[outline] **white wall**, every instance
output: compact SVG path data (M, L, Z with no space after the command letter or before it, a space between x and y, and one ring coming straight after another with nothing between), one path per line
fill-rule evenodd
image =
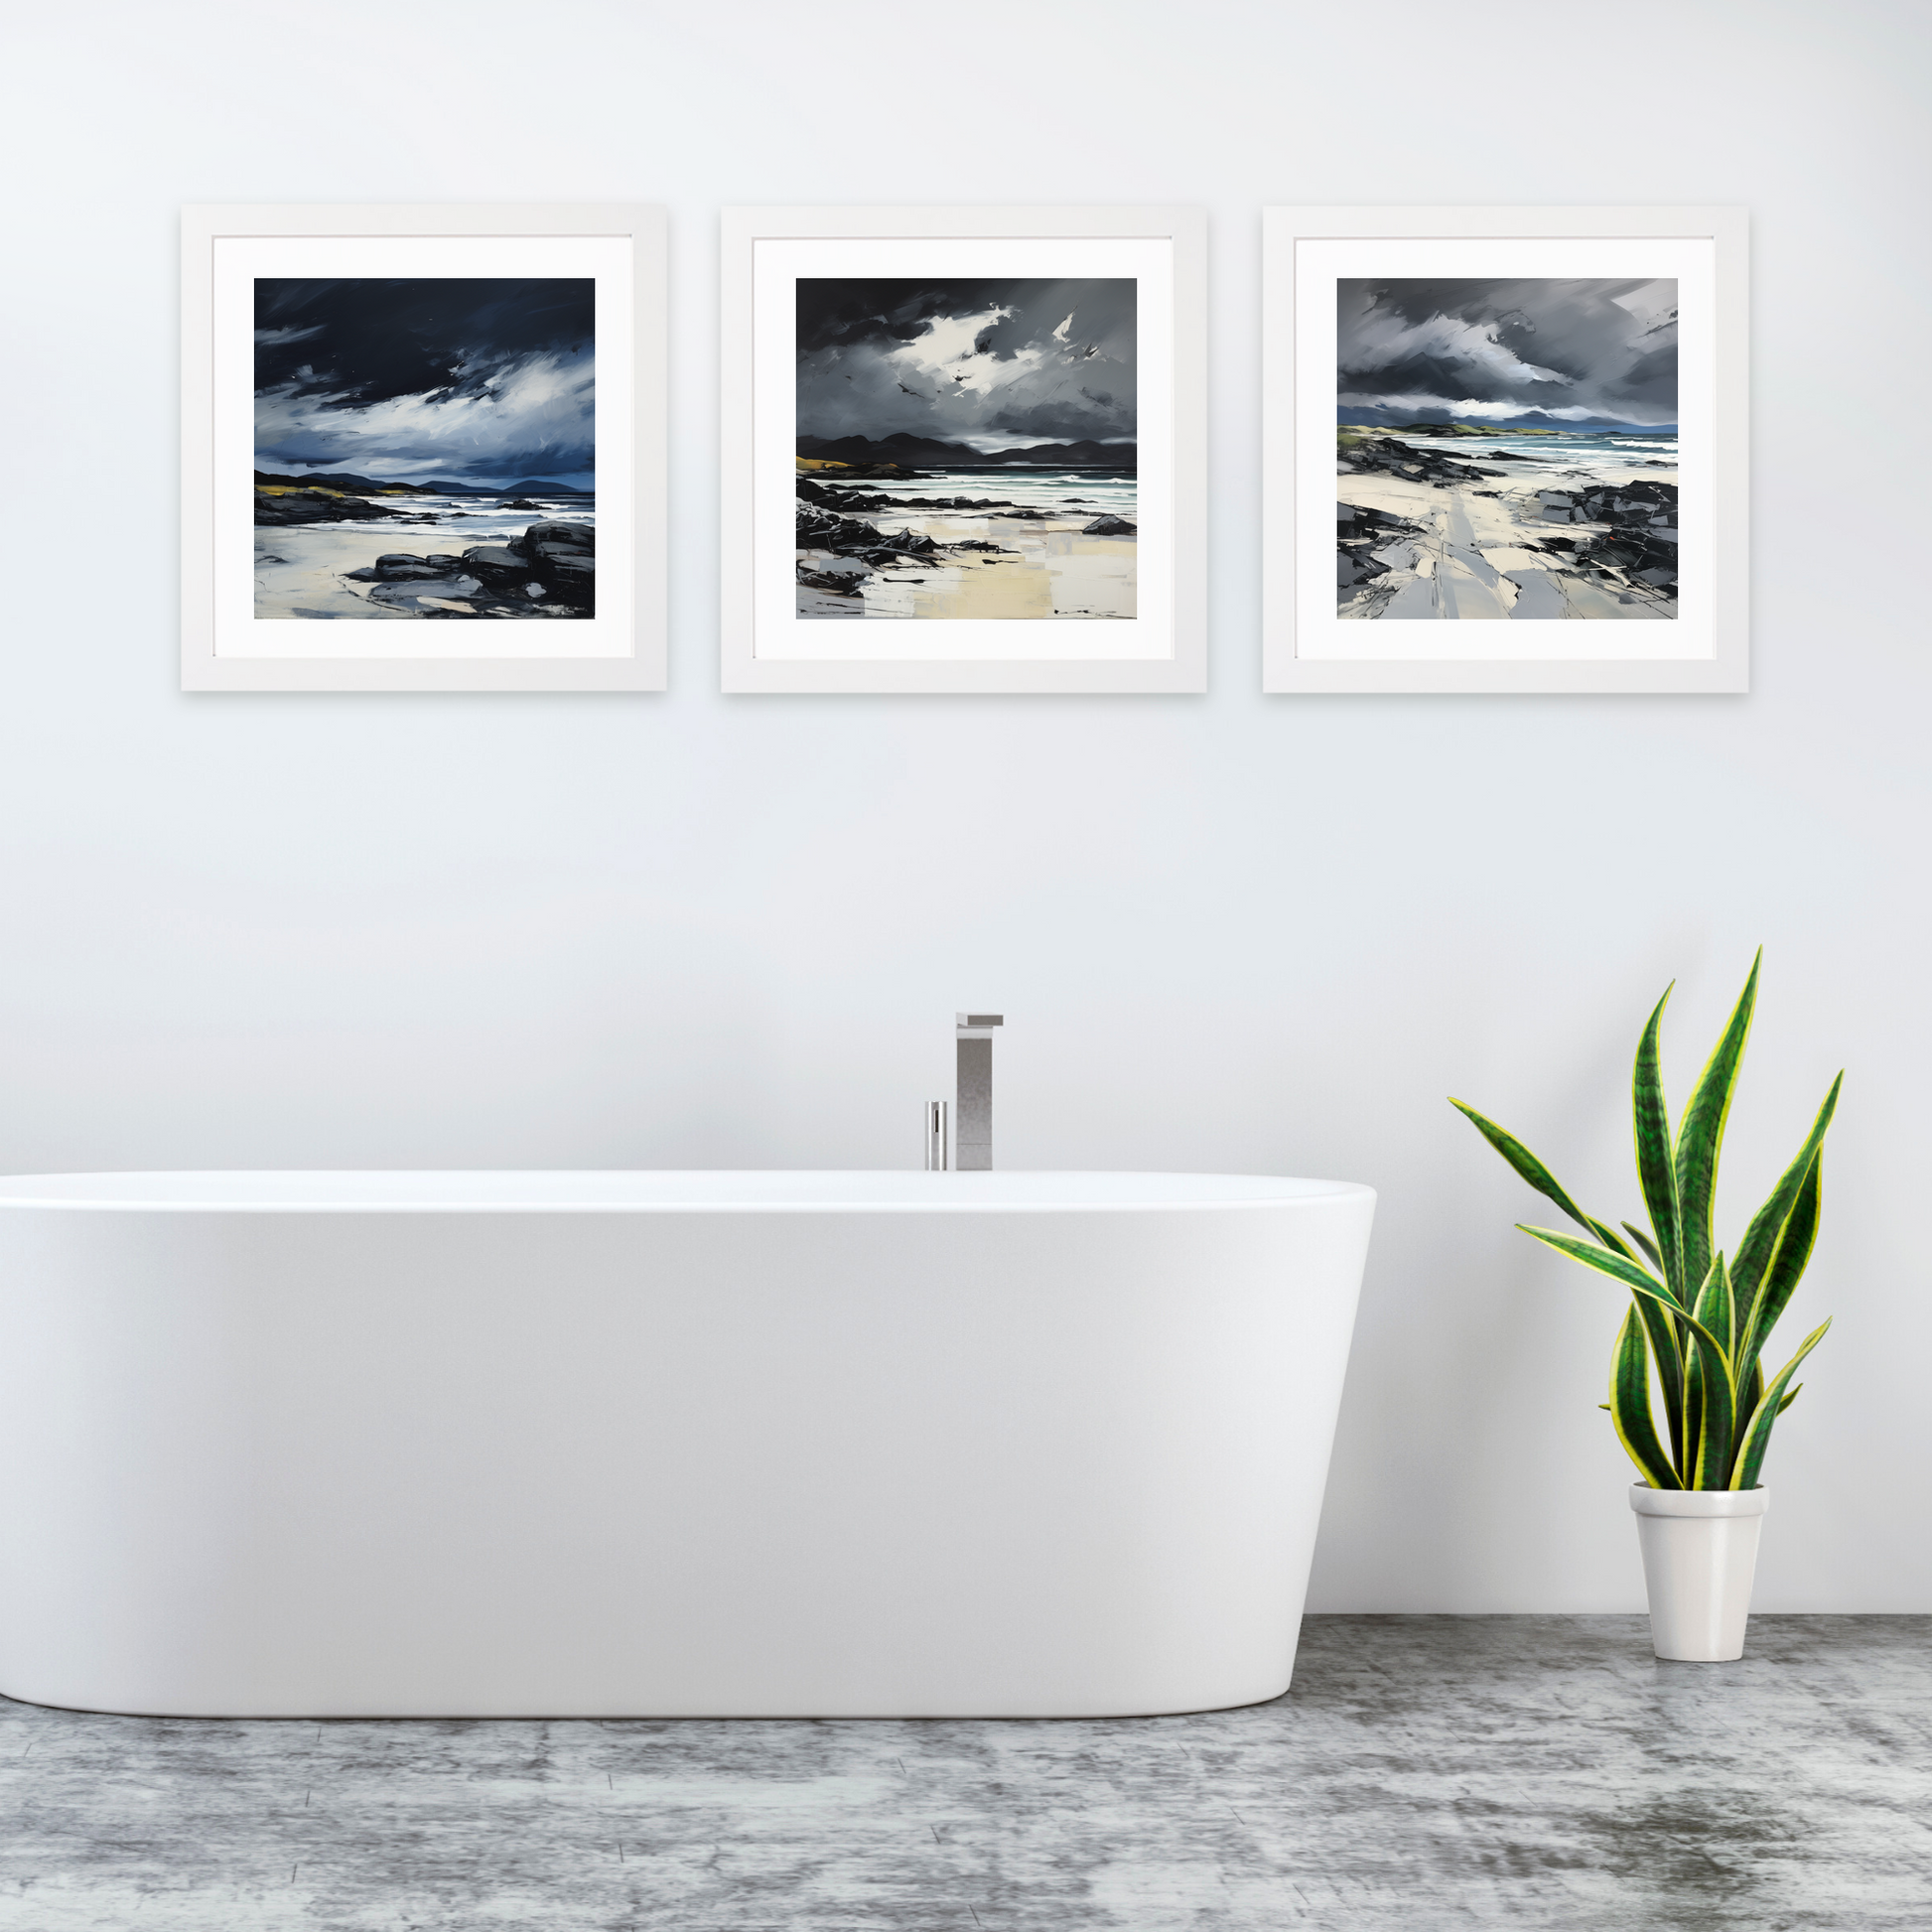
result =
M997 1005L1001 1163L1333 1173L1384 1190L1313 1589L1316 1608L1582 1611L1641 1603L1624 1459L1598 1410L1618 1299L1510 1230L1538 1206L1443 1101L1453 1090L1512 1124L1603 1212L1636 1212L1620 1094L1643 1015L1676 974L1669 1060L1680 1100L1760 939L1769 950L1758 1032L1730 1140L1732 1228L1800 1139L1832 1071L1848 1066L1819 1256L1790 1325L1838 1317L1774 1449L1760 1608L1932 1611L1927 1506L1927 761L1924 14L1867 5L1687 4L1607 26L1599 10L1506 5L1037 4L417 5L337 0L327 7L80 4L15 15L10 34L7 557L0 740L0 1170L301 1165L914 1165L918 1103L947 1088L954 1008ZM184 697L176 690L176 207L186 201L658 200L673 209L673 692L668 698ZM1258 694L1257 210L1267 202L1747 203L1756 246L1755 691L1746 699L1263 698ZM1212 695L1204 699L734 699L717 694L716 210L724 203L784 201L1196 202L1212 215Z

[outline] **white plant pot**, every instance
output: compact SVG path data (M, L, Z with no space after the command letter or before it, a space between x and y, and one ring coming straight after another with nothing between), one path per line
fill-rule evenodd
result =
M1654 1651L1659 1658L1688 1661L1732 1661L1742 1656L1762 1517L1768 1506L1768 1492L1762 1487L1738 1491L1662 1490L1634 1483L1629 1502L1636 1513L1647 1587Z

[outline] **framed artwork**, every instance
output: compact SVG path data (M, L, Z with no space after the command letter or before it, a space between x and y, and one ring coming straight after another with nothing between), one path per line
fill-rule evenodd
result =
M1744 692L1748 687L1746 213L1738 208L1276 207L1264 211L1264 689L1275 692Z
M1197 210L1166 208L728 208L723 221L723 688L729 692L1196 692L1204 690L1204 220Z
M183 686L190 691L651 691L665 688L664 212L637 207L189 207L183 216Z

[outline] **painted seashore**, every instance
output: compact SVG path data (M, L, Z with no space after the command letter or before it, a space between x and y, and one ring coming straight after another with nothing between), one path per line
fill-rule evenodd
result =
M797 612L801 618L962 619L1132 618L1136 615L1137 497L1134 446L1051 446L982 455L966 446L924 445L910 436L833 445L801 437L796 479Z
M496 492L434 478L422 483L380 483L354 475L324 473L303 477L255 473L255 616L265 619L581 619L595 616L595 494L529 479Z
M595 282L584 277L257 279L254 285L255 617L274 620L580 620L595 617Z
M1137 283L1132 279L851 279L800 277L796 285L795 530L796 615L802 619L1135 619L1138 609Z
M1673 620L1678 613L1678 283L1672 278L1506 278L1337 279L1337 598L1341 620Z
M1674 619L1677 614L1678 536L1677 444L1673 430L1616 433L1493 430L1475 425L1419 423L1392 432L1369 425L1342 425L1337 432L1337 598L1342 619Z

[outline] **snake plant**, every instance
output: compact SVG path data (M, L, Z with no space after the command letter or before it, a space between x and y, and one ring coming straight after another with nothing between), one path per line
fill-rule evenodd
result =
M1523 1179L1553 1202L1590 1238L1518 1223L1522 1231L1629 1289L1632 1303L1615 1340L1607 1407L1618 1436L1649 1487L1664 1489L1749 1489L1757 1486L1773 1424L1800 1392L1791 1377L1830 1327L1829 1319L1806 1337L1790 1361L1766 1384L1759 1356L1811 1258L1820 1216L1822 1143L1837 1103L1844 1073L1836 1078L1802 1147L1748 1226L1731 1260L1714 1250L1713 1205L1721 1148L1754 1008L1762 951L1698 1081L1673 1138L1659 1068L1659 1034L1670 987L1651 1014L1635 1054L1632 1103L1636 1165L1650 1231L1623 1221L1621 1234L1581 1209L1541 1161L1516 1138L1459 1100L1450 1099ZM1662 1397L1669 1447L1658 1434L1651 1398L1653 1369Z

